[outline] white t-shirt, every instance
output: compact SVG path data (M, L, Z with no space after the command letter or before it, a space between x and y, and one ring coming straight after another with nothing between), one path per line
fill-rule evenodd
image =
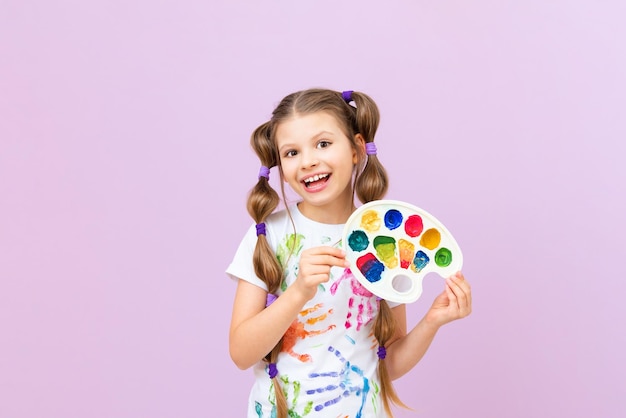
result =
M376 373L378 344L373 335L373 326L378 307L376 297L362 286L348 269L332 267L330 281L320 285L316 295L304 307L285 335L282 351L278 357L276 365L292 416L301 417L385 417L380 397L380 384ZM319 223L305 218L294 204L290 209L296 233L286 210L273 213L266 222L266 236L285 271L283 286L276 294L281 294L297 277L300 254L304 249L323 245L339 247L344 225L332 225ZM274 387L266 363L260 362L254 366L255 381L249 397L248 418L270 418L275 407ZM266 290L266 286L255 274L252 262L252 255L257 240L255 224L247 232L226 272L232 278L245 280Z

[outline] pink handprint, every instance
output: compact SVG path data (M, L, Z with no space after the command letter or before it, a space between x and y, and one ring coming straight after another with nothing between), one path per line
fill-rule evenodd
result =
M373 294L360 284L354 276L349 268L346 268L341 277L332 284L330 290L332 295L336 294L339 284L344 280L348 279L350 284L353 296L350 297L348 301L348 306L349 310L346 319L345 325L346 329L351 328L353 319L353 311L356 307L356 330L359 331L363 325L367 323L375 317L374 307L371 301Z

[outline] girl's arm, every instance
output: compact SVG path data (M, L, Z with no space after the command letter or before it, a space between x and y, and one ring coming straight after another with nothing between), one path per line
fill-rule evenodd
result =
M460 271L446 280L446 287L443 293L436 297L430 309L418 324L407 334L406 329L406 308L404 304L392 309L397 325L396 337L387 348L386 362L390 377L394 380L404 375L418 363L427 351L437 332L441 326L454 320L465 317L471 313L471 288Z
M229 343L231 359L241 369L247 369L262 359L273 349L307 301L296 292L291 291L289 287L276 301L266 308L267 291L255 285L240 279L237 286L231 322Z
M239 280L235 297L230 329L229 344L231 358L240 369L247 369L265 357L275 346L297 316L307 301L314 297L319 284L328 281L330 270L332 266L346 267L345 253L339 249L331 247L317 247L303 251L300 259L298 276L294 283L285 290L270 306L266 308L267 291L242 279Z

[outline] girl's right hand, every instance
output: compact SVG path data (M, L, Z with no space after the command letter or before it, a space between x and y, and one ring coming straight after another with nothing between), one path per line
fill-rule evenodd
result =
M345 257L345 252L338 248L327 246L321 246L307 249L303 251L300 258L298 275L296 280L293 285L295 289L293 290L298 290L307 301L314 297L320 284L328 281L330 277L330 271L332 266L344 267L348 267L349 263Z

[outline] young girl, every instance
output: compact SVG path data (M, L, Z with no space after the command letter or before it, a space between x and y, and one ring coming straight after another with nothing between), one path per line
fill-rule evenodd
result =
M471 310L471 293L469 285L460 271L446 280L445 288L419 323L407 334L405 306L381 300L361 286L352 274L340 244L344 224L355 209L355 195L363 203L383 198L388 188L387 174L377 157L374 137L379 121L378 108L369 96L360 92L312 89L289 94L274 110L271 120L258 127L252 135L251 144L261 161L258 182L249 194L247 209L255 222L244 237L226 273L238 282L230 328L230 356L240 369L254 368L255 381L249 397L248 417L391 417L391 404L405 406L395 393L391 381L407 373L424 355L439 328L450 321L467 316ZM280 198L268 182L270 168L277 166L283 199L285 182L302 198L298 203L275 212Z

